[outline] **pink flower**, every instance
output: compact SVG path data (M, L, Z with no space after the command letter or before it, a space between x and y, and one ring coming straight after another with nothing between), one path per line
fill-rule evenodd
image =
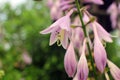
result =
M112 61L107 60L108 67L110 68L111 75L113 76L114 80L120 80L120 70L116 65L111 62Z
M86 26L88 26L93 29L93 24L96 28L96 32L100 40L105 40L107 42L112 42L111 36L100 24L96 21L91 21L91 23ZM90 21L90 17L92 17L92 15L87 11L85 11L83 19L85 23L86 23Z
M72 37L73 39L72 38L74 45L75 48L80 49L81 46L83 42L84 36L84 35L83 31L81 27L78 27L73 30L73 35Z
M85 50L86 40L85 38L83 45L82 53L79 60L77 68L77 76L78 80L87 80L88 74L89 72L86 58L85 54ZM76 78L76 80L77 80L77 79Z
M102 39L106 41L107 42L112 42L111 35L98 23L96 22L92 23L96 25L96 28L99 39L101 39L102 41Z
M101 0L84 0L85 3L92 3L100 5L103 5L105 3Z
M47 0L47 4L48 8L51 8L54 4L53 0Z
M64 49L65 48L66 49L68 45L68 39L70 35L71 30L70 25L71 21L70 23L70 16L73 12L73 10L70 10L72 11L68 12L66 16L64 16L51 25L50 27L40 32L42 34L46 34L51 33L50 39L50 43L48 44L53 45L56 41L60 41Z
M106 52L99 38L97 31L96 27L97 28L98 27L94 24L93 23L94 37L95 37L94 40L94 57L96 65L98 69L102 74L104 70L104 67L105 69L107 59ZM101 33L102 35L102 32Z
M68 48L64 58L64 66L67 73L69 77L73 77L76 71L77 62L74 49L73 47L73 43L71 42Z
M120 8L119 10L115 2L111 4L107 11L110 15L110 18L112 23L112 27L115 28L116 28L117 24L117 18Z
M28 53L26 52L28 51L24 51L22 55L23 60L27 65L28 63L28 65L32 63L32 59Z
M64 10L68 10L76 6L73 4L71 4L75 1L73 0L61 0L61 2L60 6L61 10L66 11Z
M60 18L62 16L62 12L60 8L60 0L55 0L57 1L54 1L53 6L51 2L50 12L50 15L52 20L56 20ZM50 5L50 4L49 3L49 5Z

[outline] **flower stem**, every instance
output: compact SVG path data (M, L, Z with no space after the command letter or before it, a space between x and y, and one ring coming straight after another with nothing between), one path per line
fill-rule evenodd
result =
M82 13L80 11L80 5L78 0L75 0L75 1L79 15L80 20L82 25L82 27L84 34L85 37L88 38L87 31L86 32L86 27L82 18ZM87 46L89 53L89 57L91 61L91 63L93 70L95 78L95 80L97 80L96 71L94 64L94 59L93 61L92 53L90 47L89 42L87 42Z

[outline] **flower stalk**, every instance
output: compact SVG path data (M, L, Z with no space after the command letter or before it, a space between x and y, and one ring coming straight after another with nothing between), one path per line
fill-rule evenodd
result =
M86 27L82 18L82 13L80 11L80 5L78 0L75 0L76 5L77 7L78 13L82 26L82 27L84 34L85 37L88 38L87 31L86 32ZM91 51L89 42L87 40L87 46L89 54L89 56L93 70L94 74L95 80L97 80L96 71L94 64L94 61L92 56L92 52Z

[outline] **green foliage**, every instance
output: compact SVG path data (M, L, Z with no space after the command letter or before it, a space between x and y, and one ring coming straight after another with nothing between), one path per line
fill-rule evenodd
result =
M32 7L30 7L28 6L32 5L27 3L17 7L16 9L12 9L9 4L6 4L4 8L0 10L1 14L3 14L5 15L4 20L1 20L1 25L0 29L2 30L2 35L0 44L0 67L5 71L5 75L3 78L3 80L62 80L67 79L67 76L64 70L63 61L65 51L60 47L57 47L56 44L51 47L49 47L49 35L43 35L39 34L39 32L50 25L51 23L48 10L46 7L47 6L41 5L45 2L37 3L39 2L33 2ZM26 52L31 56L32 60L32 64L26 64L23 59L22 56L22 55L25 51Z

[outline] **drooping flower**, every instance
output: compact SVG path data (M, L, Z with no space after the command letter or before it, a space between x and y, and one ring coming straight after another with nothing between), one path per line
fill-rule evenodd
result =
M101 0L84 0L85 3L92 3L100 5L103 5L105 3Z
M108 67L110 68L111 75L113 76L114 80L120 80L120 69L113 63L109 60L107 60Z
M67 73L69 77L73 77L76 71L77 62L74 49L73 44L72 42L71 42L68 48L64 58L64 66Z
M102 74L104 70L104 69L106 65L107 58L105 49L102 44L99 38L95 24L93 24L94 36L94 57L96 65L98 69Z
M46 34L51 33L50 40L49 46L50 45L51 45L55 43L56 41L60 41L64 49L66 49L68 45L68 39L70 35L71 30L70 25L71 21L70 20L70 16L73 12L73 10L69 11L71 12L68 12L66 16L64 16L51 25L51 26L44 30L39 33L44 34Z
M89 72L86 58L85 54L85 50L86 40L85 38L83 45L82 53L79 60L77 68L77 73L76 73L78 80L87 80L88 74Z
M84 34L81 27L78 27L74 29L73 32L73 37L72 35L74 46L75 48L80 49L81 46L83 42L84 36Z
M61 10L64 10L62 11L68 10L76 6L74 5L76 4L71 4L74 3L74 0L61 0L61 2L60 6Z
M53 5L51 5L51 7L49 7L50 8L50 15L52 20L56 20L59 19L60 17L62 17L62 10L60 9L60 0L56 0L56 1L54 1ZM51 3L52 4L52 3ZM50 5L50 4L49 5Z
M92 19L92 15L87 10L84 11L84 16L83 19L85 21L85 23L88 23L88 22L93 22L88 24L87 26L88 26L93 29L93 24L96 27L96 32L97 32L97 34L100 40L103 40L107 42L112 42L111 35L98 22L94 20L94 18ZM91 19L90 19L91 18ZM90 21L91 20L91 21Z
M107 11L110 15L110 17L113 29L114 28L116 28L117 24L117 17L120 12L119 13L120 10L117 6L117 5L114 1L110 6Z
M22 53L22 58L25 63L29 65L32 63L32 59L28 53L29 52L25 51Z
M96 29L97 29L98 36L101 40L105 40L107 42L112 42L111 36L99 23L95 22L96 23L92 23L96 25Z

